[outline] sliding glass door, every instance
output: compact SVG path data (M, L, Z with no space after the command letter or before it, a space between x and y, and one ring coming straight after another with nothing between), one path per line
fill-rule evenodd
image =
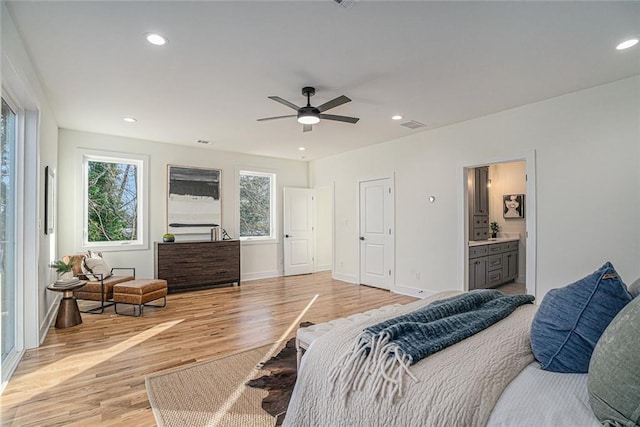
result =
M19 316L17 301L18 290L16 261L17 227L16 215L17 197L17 165L16 156L18 144L17 139L17 109L11 105L9 100L3 97L1 101L1 123L0 127L1 139L0 164L0 306L1 359L2 383L6 381L9 369L17 362L18 352L17 328Z

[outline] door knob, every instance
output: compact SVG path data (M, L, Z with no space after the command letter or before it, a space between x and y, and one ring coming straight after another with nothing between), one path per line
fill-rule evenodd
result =
M285 234L285 238L294 237L288 234Z
M362 241L366 240L365 239L365 237L361 236L359 239Z

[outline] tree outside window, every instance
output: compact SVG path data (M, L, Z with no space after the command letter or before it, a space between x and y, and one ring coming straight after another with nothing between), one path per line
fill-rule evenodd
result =
M136 244L143 244L142 222L143 218L141 208L143 160L105 156L95 155L85 155L83 165L85 173L85 233L84 242L85 246L96 246L100 247Z
M275 231L274 220L275 216L274 201L275 174L246 171L240 171L239 182L240 226L240 235L241 239L268 239L275 238Z
M95 161L88 161L88 238L89 242L137 240L137 168L135 164L119 163L111 163Z

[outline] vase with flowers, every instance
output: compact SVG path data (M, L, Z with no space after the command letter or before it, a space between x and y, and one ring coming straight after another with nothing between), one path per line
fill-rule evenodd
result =
M497 236L498 231L499 233L500 228L497 222L496 223L495 221L490 223L490 227L492 235L492 238L496 238Z

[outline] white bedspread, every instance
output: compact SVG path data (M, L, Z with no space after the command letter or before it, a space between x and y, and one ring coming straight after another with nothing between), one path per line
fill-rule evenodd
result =
M435 300L452 296L460 292L445 292L404 306L398 307L375 318L369 318L353 324L335 328L315 341L304 356L297 383L292 396L285 420L284 425L297 427L310 426L336 427L343 426L432 426L446 425L484 426L503 390L516 375L533 360L529 337L531 322L536 309L535 305L526 305L519 308L510 316L487 329L463 341L420 361L409 368L420 382L408 380L403 397L394 403L386 400L376 401L366 392L352 392L346 402L336 393L332 395L328 373L340 357L352 344L357 335L364 327L417 309Z

